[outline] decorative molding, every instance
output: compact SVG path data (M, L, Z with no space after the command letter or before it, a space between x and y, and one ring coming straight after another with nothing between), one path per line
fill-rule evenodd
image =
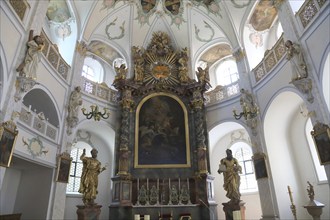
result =
M297 14L298 14L301 22L304 28L307 26L314 17L317 14L318 10L314 1L315 0L307 0L300 9Z
M202 42L208 42L212 40L214 36L215 32L213 28L205 21L203 21L205 25L204 27L211 30L211 34L209 38L210 39L203 39L200 37L199 36L200 29L196 27L198 26L196 24L194 25L195 29L195 33L196 39Z
M114 20L107 25L105 30L106 34L107 35L109 40L111 40L120 39L124 37L125 31L124 24L125 26L125 19L122 24L119 28L121 31L121 33L117 36L110 36L110 32L109 30L111 26L115 26L116 24L116 22L118 18L117 16Z
M45 149L45 148L42 141L40 140L38 136L36 137L31 138L33 139L29 139L26 141L23 136L22 139L22 141L25 147L26 145L28 150L32 156L33 157L39 157L43 155L43 154L45 155L47 154L49 150Z
M308 78L303 78L299 79L293 80L289 83L291 83L303 94L304 94L308 102L313 103L314 99L314 98L312 94L312 90L313 86L312 84L312 80Z
M240 4L236 3L236 0L230 0L232 4L233 4L235 8L242 8L246 7L250 4L252 0L249 0L248 2L244 4Z
M21 20L22 22L24 19L25 15L28 8L30 8L30 6L26 0L19 0L21 1L13 0L9 0L10 5L11 5L18 16Z
M235 58L236 62L238 62L242 60L246 57L246 53L245 49L242 49L241 48L237 49L237 50L233 52L233 57Z

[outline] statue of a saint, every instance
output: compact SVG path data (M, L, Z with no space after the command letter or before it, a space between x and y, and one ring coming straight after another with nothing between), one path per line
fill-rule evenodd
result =
M314 188L312 184L308 181L307 180L308 185L307 189L308 195L311 201L312 200L313 202L315 194L314 192Z
M204 83L210 86L211 88L209 73L209 67L206 67L204 70L202 67L198 67L196 73L197 77L199 82Z
M296 80L298 79L305 78L308 76L306 63L305 62L302 51L301 50L299 45L292 42L293 41L288 40L285 42L285 46L287 51L287 60L290 60L292 64L292 80Z
M97 189L98 185L98 175L106 169L105 167L101 167L101 163L97 160L97 156L98 152L94 147L91 151L91 153L92 157L86 157L85 154L85 150L84 148L83 153L80 158L81 159L83 163L83 167L80 185L79 191L78 192L83 194L83 201L85 205L95 205L94 200L95 200L98 193Z
M229 149L226 150L227 157L221 159L218 172L219 174L223 173L224 177L224 182L223 186L226 191L226 196L230 199L229 203L235 204L239 204L240 200L240 195L241 195L239 190L240 184L240 178L239 173L241 173L242 169L237 159L233 157L232 153L233 152Z
M69 127L73 128L74 127L77 125L78 119L78 113L79 109L78 109L82 104L81 87L79 86L77 86L72 92L70 96L68 108L68 113L67 120Z
M25 57L23 61L16 69L17 72L19 72L19 75L28 78L35 80L37 79L36 70L37 72L37 66L40 60L41 55L44 45L44 41L42 37L38 35L37 35L33 37L33 30L31 30L29 35L29 39L27 44L28 48Z

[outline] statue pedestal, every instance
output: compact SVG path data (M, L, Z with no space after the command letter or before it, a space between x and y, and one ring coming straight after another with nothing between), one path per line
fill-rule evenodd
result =
M78 216L78 220L98 220L101 212L101 205L93 204L95 205L77 205L77 212L76 212Z
M223 205L223 211L225 212L226 220L245 220L245 209L246 209L244 205L245 203L241 201L239 202L241 203L236 204L228 202L226 203L222 203Z
M308 204L303 207L306 208L308 212L313 218L313 220L320 220L320 217L322 213L322 209L324 206L325 205L315 200L310 200Z

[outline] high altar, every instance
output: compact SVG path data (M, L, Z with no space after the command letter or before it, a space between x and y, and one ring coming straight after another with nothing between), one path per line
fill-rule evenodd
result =
M125 64L117 69L117 75L113 85L118 89L118 100L120 104L120 117L116 139L115 171L116 175L112 178L113 184L113 192L109 218L113 220L124 219L180 219L217 219L216 206L213 190L213 178L209 173L209 156L203 93L209 89L208 76L207 70L200 69L198 73L198 81L190 78L191 70L188 65L189 53L186 48L175 50L172 45L168 35L162 32L155 32L147 48L132 47L134 77L126 79L127 70Z

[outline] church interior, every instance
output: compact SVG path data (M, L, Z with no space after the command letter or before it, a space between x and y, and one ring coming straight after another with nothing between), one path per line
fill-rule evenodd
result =
M322 0L69 0L1 0L0 5L0 157L0 219L38 219L181 220L247 220L330 219L330 18L330 1ZM89 179L94 184L93 197L87 197L84 191L88 158L98 166L96 175ZM229 151L240 168L237 177L227 177L230 168L222 163L228 156ZM237 187L235 209L231 206L233 186Z

